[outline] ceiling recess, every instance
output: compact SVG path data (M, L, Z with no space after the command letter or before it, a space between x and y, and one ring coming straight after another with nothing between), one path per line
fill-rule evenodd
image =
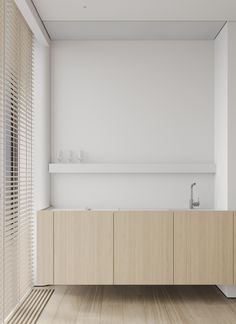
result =
M218 21L220 22L100 22L63 22L47 21L44 22L52 40L213 40L226 22Z
M236 0L136 0L86 0L32 0L50 35L53 40L113 40L145 39L155 40L170 39L193 40L203 40L214 39L217 34L227 20L236 20Z

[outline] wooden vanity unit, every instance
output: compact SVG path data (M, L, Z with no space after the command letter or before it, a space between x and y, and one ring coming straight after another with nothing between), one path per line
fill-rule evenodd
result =
M68 211L48 209L39 211L37 217L37 284L42 285L54 284L59 285L100 285L131 285L140 284L144 285L157 284L216 285L231 285L236 283L236 267L234 255L236 251L236 213L229 211L117 211Z

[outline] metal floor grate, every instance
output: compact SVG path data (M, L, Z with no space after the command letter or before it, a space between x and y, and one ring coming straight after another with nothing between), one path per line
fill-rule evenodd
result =
M9 324L32 324L36 323L39 317L46 305L52 295L54 291L54 289L39 289L35 288L37 289L33 289L29 295L22 304L11 317L6 323Z

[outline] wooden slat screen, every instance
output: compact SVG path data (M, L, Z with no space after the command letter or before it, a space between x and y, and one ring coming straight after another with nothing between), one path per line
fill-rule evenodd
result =
M0 186L0 206L1 210L0 219L0 287L0 324L16 308L32 287L32 205L33 201L32 192L32 78L32 33L18 9L13 0L0 0L0 57L1 61L0 70L0 168L1 175Z

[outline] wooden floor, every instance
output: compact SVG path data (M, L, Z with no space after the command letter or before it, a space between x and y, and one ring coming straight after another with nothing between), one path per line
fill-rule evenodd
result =
M215 286L71 286L69 287L56 287L55 291L49 302L38 320L38 324L58 323L109 324L153 324L236 324L236 299L227 299Z

